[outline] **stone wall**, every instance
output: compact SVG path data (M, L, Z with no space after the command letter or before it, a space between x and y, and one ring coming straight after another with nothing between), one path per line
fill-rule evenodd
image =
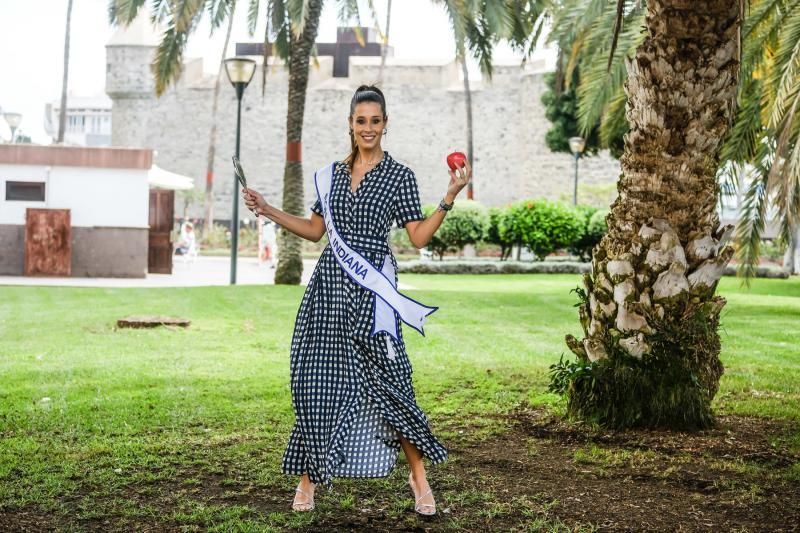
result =
M572 199L574 160L569 154L553 154L543 141L549 126L540 97L545 88L541 66L530 65L524 70L517 66L496 66L493 82L472 82L475 147L474 183L475 199L489 206L504 205L522 198ZM382 145L392 156L410 166L416 173L424 203L437 202L445 192L449 178L444 160L449 151L466 148L466 120L463 87L455 63L418 64L389 60L383 83L389 114L388 134ZM163 168L193 177L198 190L204 190L214 76L202 75L195 62L190 64L180 82L159 99L143 93L144 82L126 72L127 68L142 72L135 64L111 64L118 58L132 59L122 52L109 55L109 94L114 101L113 142L156 149L156 163ZM379 58L351 57L349 78L332 78L332 58L320 57L319 68L312 68L307 98L303 140L303 156L306 179L305 200L309 207L313 200L312 171L336 159L343 159L349 148L347 116L353 90L361 83L372 83L378 78ZM265 94L262 98L259 70L243 100L241 159L251 183L271 202L280 206L285 152L285 130L288 76L282 65L269 65ZM233 89L224 79L218 109L218 141L215 162L215 218L229 218L233 178L230 161L235 141L236 101ZM580 161L580 182L588 193L583 200L606 206L613 198L613 185L619 175L619 163L606 154ZM192 216L202 216L202 200L191 209Z

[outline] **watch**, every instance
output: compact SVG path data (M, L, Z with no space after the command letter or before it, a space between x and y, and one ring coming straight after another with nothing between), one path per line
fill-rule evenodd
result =
M450 203L450 204L445 203L444 199L442 199L439 204L437 208L437 211L445 212L445 213L453 208L454 203Z

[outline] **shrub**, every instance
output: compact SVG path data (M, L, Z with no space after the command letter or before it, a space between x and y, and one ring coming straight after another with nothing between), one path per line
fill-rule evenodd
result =
M601 210L591 206L580 205L576 207L576 211L582 219L583 223L583 227L581 235L574 243L569 246L570 253L579 257L583 261L590 261L592 250L600 241L607 230L605 219L609 210Z
M509 209L495 208L491 208L488 213L487 224L483 240L484 242L495 245L499 245L501 249L501 260L507 259L511 252L512 247L515 243L509 239L510 235L508 233L501 231L501 225L505 219L509 216Z
M449 250L459 251L467 244L474 244L483 238L488 221L488 216L484 207L473 201L458 202L454 207L445 217L441 225L429 244L429 248L438 255L441 260L445 252ZM436 209L436 205L425 205L422 210L426 217L430 216Z
M560 203L540 200L525 200L512 207L513 218L511 233L519 237L521 243L528 246L538 259L542 260L548 255L558 249L563 248L577 241L581 235L583 223L580 216L570 207Z

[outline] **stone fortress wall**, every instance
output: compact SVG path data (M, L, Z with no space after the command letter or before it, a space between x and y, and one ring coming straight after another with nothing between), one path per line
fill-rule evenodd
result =
M474 199L488 206L502 206L523 198L544 198L571 201L575 160L569 154L551 153L543 140L549 125L540 98L544 90L544 64L529 64L525 67L496 65L492 81L472 81L474 137ZM112 146L148 147L157 151L155 162L164 169L194 177L197 190L204 191L214 77L203 72L201 59L188 60L178 84L156 99L149 65L154 49L152 44L117 43L107 45L107 92L112 99ZM387 99L389 124L383 147L416 172L423 203L435 203L444 195L448 181L444 156L454 149L466 149L466 118L463 87L456 62L410 62L388 58L382 86ZM313 198L312 171L346 155L349 149L347 116L351 97L356 86L378 80L379 57L350 57L349 78L333 78L332 57L318 57L319 67L311 67L303 135L303 165L305 176L305 202L310 208ZM283 65L269 63L265 96L261 94L260 68L243 99L241 159L251 184L270 202L280 206L285 155L285 130L288 74ZM215 219L230 218L233 177L230 159L235 147L236 100L234 92L225 78L221 89L218 113L218 140L215 162ZM619 163L606 153L580 160L580 187L593 192L592 203L608 205L615 194L613 185L619 174ZM202 200L190 210L190 216L203 216ZM183 206L178 199L175 214L180 214Z

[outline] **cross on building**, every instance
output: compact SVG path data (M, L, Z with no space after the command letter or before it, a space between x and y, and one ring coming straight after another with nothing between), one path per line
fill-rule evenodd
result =
M316 56L333 56L333 77L349 77L349 57L354 56L381 56L381 44L374 29L362 27L361 31L365 42L364 47L359 43L354 28L348 27L339 27L337 31L337 38L335 43L316 43ZM236 43L236 56L264 56L264 43ZM272 44L267 44L267 55L272 55Z

